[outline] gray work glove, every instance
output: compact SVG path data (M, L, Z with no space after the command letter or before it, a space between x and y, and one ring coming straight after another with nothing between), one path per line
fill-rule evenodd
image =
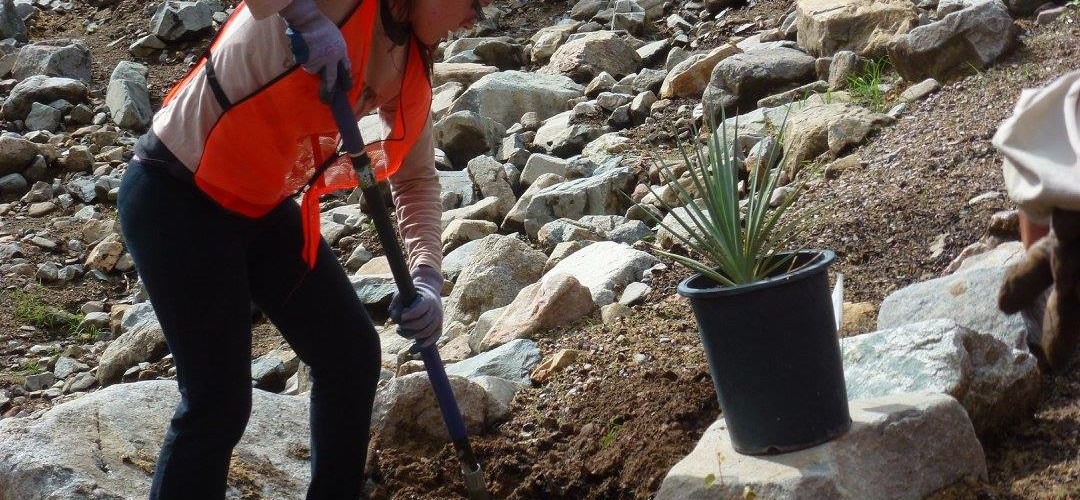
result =
M444 279L440 271L425 265L420 265L411 273L417 294L412 304L403 308L399 295L395 293L389 308L390 315L394 322L398 324L398 333L404 337L416 341L415 345L410 350L415 353L420 350L434 345L441 335L443 323L443 309L441 299L441 292Z
M296 61L309 73L320 75L322 82L320 88L320 99L328 103L336 85L340 85L343 90L348 90L352 85L350 71L351 65L348 57L345 40L339 28L319 11L312 0L295 0L278 12L290 27L287 32Z

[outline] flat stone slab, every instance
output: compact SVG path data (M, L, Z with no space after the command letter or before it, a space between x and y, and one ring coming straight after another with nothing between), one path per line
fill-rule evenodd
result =
M0 420L0 499L11 500L145 498L150 488L152 471L168 424L179 399L176 381L146 381L112 386L27 417ZM297 457L296 450L307 450L309 445L308 397L282 396L255 389L252 415L234 455L234 465L250 471L243 488L263 498L302 498L309 482L310 461ZM251 498L231 480L225 496L229 499Z
M693 451L671 469L656 496L658 500L676 500L743 498L774 499L921 499L934 492L971 477L985 479L987 475L983 451L965 411L955 399L943 394L924 392L901 394L852 402L850 408L853 424L849 432L833 441L808 449L787 454L757 457L738 454L733 448L723 418L710 426Z

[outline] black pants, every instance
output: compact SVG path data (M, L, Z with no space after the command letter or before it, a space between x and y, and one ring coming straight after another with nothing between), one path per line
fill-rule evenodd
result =
M327 243L321 241L317 266L309 271L301 258L302 234L298 204L288 199L265 216L254 220L226 211L192 185L174 177L155 165L144 165L132 160L121 184L118 203L123 235L161 324L176 366L181 400L172 419L155 470L150 499L223 499L231 452L243 433L251 411L252 393L250 374L251 338L250 305L253 300L275 324L300 358L311 367L311 455L312 477L307 499L355 499L361 497L372 407L380 366L380 343L371 321Z

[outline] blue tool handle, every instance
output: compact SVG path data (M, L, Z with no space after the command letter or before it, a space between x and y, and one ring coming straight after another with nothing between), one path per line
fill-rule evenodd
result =
M467 437L467 431L438 350L432 345L420 351L423 361L437 399L445 423L452 441L456 441Z

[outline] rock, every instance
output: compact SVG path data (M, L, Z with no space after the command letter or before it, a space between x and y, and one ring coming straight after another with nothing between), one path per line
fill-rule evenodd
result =
M815 56L830 56L842 50L848 50L864 57L875 57L885 54L885 44L896 35L906 33L918 24L919 13L912 0L797 0L797 44Z
M632 248L627 245L611 242L596 242L566 257L545 275L550 275L562 273L572 275L583 285L589 289L595 303L600 306L606 305L615 301L615 293L630 283L641 279L643 272L659 262L656 258L649 254Z
M610 26L616 29L624 30L629 33L635 35L641 35L645 30L645 26L646 14L645 9L634 0L616 0L610 12L606 10L598 14L602 15L607 14L606 18L610 18Z
M616 301L601 308L601 318L604 325L611 325L624 318L631 316L633 312L628 306L621 304Z
M25 120L25 125L27 129L32 131L39 130L43 130L51 132L57 131L60 127L62 119L62 115L61 111L45 104L35 102L31 104L31 110Z
M19 173L32 164L39 153L38 147L33 143L27 140L9 135L0 136L0 176L5 176Z
M444 211L441 218L443 229L452 221L462 219L485 220L497 222L500 214L498 213L499 199L495 197L487 197L471 205L452 210Z
M448 325L456 321L465 324L473 322L485 311L510 304L521 289L539 279L546 259L545 255L512 236L490 235L481 240L474 256L462 271L445 306L446 316L444 323Z
M524 229L524 223L529 205L536 194L551 186L564 182L565 180L562 176L554 173L542 173L531 183L529 187L522 195L503 220L501 225L505 230L518 231ZM523 181L526 174L522 173Z
M628 284L622 293L619 299L619 303L628 306L636 305L644 301L652 289L649 285L639 282L633 282Z
M267 354L259 357L251 363L251 374L253 387L262 390L276 393L285 390L287 379L291 375L287 374L284 362L278 357Z
M704 92L702 99L708 109L719 109L722 105L731 115L735 110L749 111L755 107L758 100L778 92L785 91L815 79L815 59L800 50L779 46L763 49L751 50L725 58L716 65L711 74L709 83Z
M146 59L150 58L159 51L166 48L166 43L155 35L149 34L138 39L129 46L129 52L133 57Z
M111 74L106 97L106 102L113 122L122 128L137 131L144 130L149 124L153 114L150 102L146 79L147 73L147 68L140 64L128 61L120 61Z
M441 240L443 245L443 254L448 253L468 242L481 239L498 231L498 226L494 223L489 221L463 220L460 219L450 222L444 230L441 236Z
M9 196L17 196L21 195L29 190L29 185L26 179L21 175L17 173L13 173L4 176L0 176L0 195Z
M852 76L857 75L860 69L858 55L851 51L845 50L834 53L829 64L828 77L828 88L832 90L842 89L847 87Z
M647 237L652 235L652 231L642 222L638 220L631 220L619 215L587 215L578 219L578 223L588 228L605 239L619 243L625 243L631 245Z
M31 204L28 210L28 215L31 217L41 217L52 212L58 208L56 204L50 201L46 202L40 202Z
M966 256L957 263L955 271L972 271L978 269L990 269L1009 266L1016 264L1023 257L1025 250L1022 243L1018 241L1010 241L1012 242L1003 243L994 247L988 251Z
M72 102L82 102L87 99L88 91L85 84L77 80L69 78L49 77L42 75L34 75L20 81L12 90L2 106L2 110L5 120L23 120L31 110L32 103L37 102L47 103L62 99ZM0 153L0 157L8 156Z
M647 43L635 50L641 59L643 66L648 67L654 66L662 62L671 47L670 39L663 39Z
M97 375L98 383L103 386L116 382L127 369L142 362L152 362L162 357L167 352L167 345L160 325L149 302L144 302L133 306L125 312L121 321L122 334L109 344L99 359Z
M656 496L657 500L732 498L817 498L843 499L904 498L918 499L968 479L985 479L987 473L983 451L962 406L950 396L929 393L895 395L851 402L852 429L847 433L828 443L793 453L759 457L742 455L734 451L722 418L708 428L692 452L673 467L665 478Z
M498 203L495 209L499 219L503 219L513 206L517 200L507 178L505 171L501 163L489 156L479 156L469 161L467 168L470 178L475 186L480 190L482 196L498 198Z
M443 197L450 193L458 195L460 199L460 206L466 206L471 205L477 201L475 194L476 187L467 171L440 171L438 174Z
M989 335L979 334L948 319L937 319L840 339L849 400L863 399L908 392L928 391L944 393L954 397L964 406L978 435L988 437L998 434L1030 415L1038 403L1041 381L1035 358L1028 352L1015 349Z
M557 49L546 66L540 69L541 74L561 75L566 76L580 83L587 83L601 72L606 72L617 78L637 72L641 64L641 60L634 48L615 32L599 31L586 34L576 39L572 39Z
M900 96L900 100L910 102L920 100L935 92L941 88L940 82L932 78L928 78L922 82L912 85L903 91Z
M491 66L475 63L435 63L433 66L432 83L433 87L438 87L448 83L455 83L460 84L464 87L468 87L485 76L498 72L498 68Z
M91 81L91 65L89 49L80 40L56 40L33 43L25 46L20 49L12 74L13 78L23 80L34 76L57 77L68 78L87 83Z
M457 281L459 274L471 260L479 247L481 240L472 240L449 252L443 257L442 271L447 280L453 281Z
M7 498L43 498L43 491L56 498L116 499L144 497L150 488L152 469L172 414L179 400L177 385L172 381L147 381L109 387L26 418L0 419L0 488ZM244 436L235 450L233 465L244 474L232 480L227 498L240 499L242 491L255 491L269 498L303 498L310 476L310 461L298 456L295 450L306 450L309 445L308 398L281 396L254 390L252 411Z
M609 92L618 83L611 75L606 72L601 72L585 87L585 96L594 99L599 95L605 92Z
M573 364L581 352L570 349L562 349L551 356L544 358L537 366L531 375L532 380L538 383L543 383L560 371Z
M443 150L456 168L460 168L465 165L473 158L479 155L494 154L505 131L502 125L488 118L469 111L459 111L445 117L434 125L433 136L439 148Z
M854 335L862 334L874 330L878 309L874 303L868 302L860 302L856 303L844 302L842 308L842 323L838 329L841 336Z
M996 294L986 292L998 290L1007 269L1006 265L993 267L983 267L960 271L950 275L910 285L887 296L882 303L879 311L877 328L881 330L895 328L911 323L938 318L952 319L960 325L982 334L992 335L1014 349L1026 350L1026 340L1030 334L1039 339L1040 329L1036 322L1024 314L1006 315L997 308Z
M477 342L474 350L485 351L521 338L527 338L551 329L569 324L589 314L594 308L593 302L589 289L585 287L574 277L568 274L556 273L547 273L540 282L529 285L522 290L494 321L491 326Z
M524 113L532 111L542 120L568 110L567 101L583 95L583 87L565 76L539 74L516 71L504 71L485 76L472 85L458 98L450 109L450 113L469 111L495 121L505 128L517 123Z
M402 440L447 442L449 438L442 416L426 373L421 372L391 379L376 395L372 418L373 431L378 432L382 438L397 441ZM462 414L463 421L469 434L481 433L488 426L504 417L508 410L507 392L512 397L518 384L492 377L484 377L477 379L468 379L450 375L450 384Z
M27 32L23 16L20 15L16 6L12 0L3 0L0 4L0 39L6 39L13 38L21 42L27 42Z
M190 1L180 1L176 2L166 2L160 5L150 21L150 32L162 40L172 42L191 39L213 26L213 11L208 2Z
M893 39L888 45L889 58L897 72L907 81L914 82L932 77L940 80L958 71L968 71L972 65L982 69L1016 46L1019 32L1004 4L997 0L988 0L948 15L939 21L921 26L904 35Z
M782 163L785 173L792 175L807 161L812 160L822 153L830 152L835 158L847 147L862 142L870 133L891 122L892 118L882 114L872 112L860 106L846 103L833 103L831 104L813 104L802 107L789 118L785 132L783 149L785 153Z
M539 65L545 64L555 52L566 40L582 23L577 22L569 22L571 23L560 24L539 29L530 39L534 43L530 52L530 58L533 63Z
M725 44L705 54L694 55L674 66L667 74L661 86L659 97L663 99L678 97L695 97L701 94L709 83L713 69L718 63L726 58L741 52L735 45Z
M580 153L586 144L602 134L601 130L596 126L589 123L572 123L573 110L554 115L544 121L536 133L533 143L552 155L566 158Z
M553 156L547 155L540 153L535 153L530 155L521 174L521 183L526 186L532 185L541 175L549 173L565 177L569 161Z
M1062 6L1060 7L1052 8L1041 11L1037 14L1036 23L1041 26L1051 24L1057 21L1057 19L1067 12L1067 6Z
M56 382L56 378L53 373L46 372L25 376L24 386L28 392L39 391L44 390L52 386Z
M486 352L459 362L447 365L446 369L447 375L454 375L471 379L480 376L491 376L501 378L527 386L530 380L529 373L542 357L534 341L523 339L517 339Z
M526 231L530 236L535 238L541 226L553 220L560 218L578 219L584 215L607 215L624 213L626 202L620 192L629 192L633 179L627 168L619 168L595 176L559 183L540 190L533 194L525 210L524 225Z
M86 260L84 265L89 268L98 270L107 273L112 271L118 260L123 252L123 245L114 233L96 245L90 252Z
M545 248L550 249L560 243L586 240L599 241L604 239L602 236L585 225L569 219L564 218L560 218L543 225L538 232L536 237L538 244Z
M88 366L68 356L62 356L57 359L53 371L53 375L57 378L55 379L63 380L76 373L89 370Z

